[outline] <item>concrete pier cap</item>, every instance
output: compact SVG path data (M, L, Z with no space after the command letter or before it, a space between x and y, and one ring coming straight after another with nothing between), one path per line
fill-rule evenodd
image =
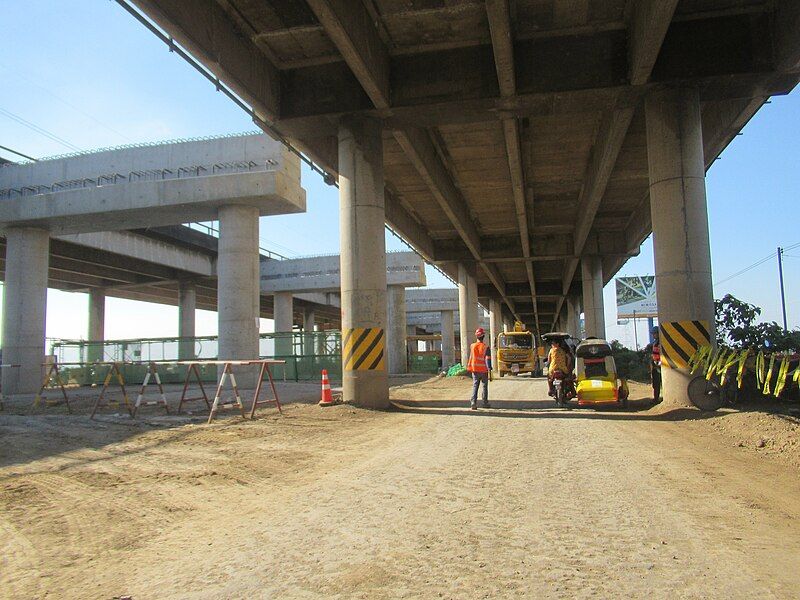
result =
M259 217L304 212L306 208L305 192L300 184L300 159L281 143L263 135L251 134L199 141L175 142L93 152L24 164L5 165L0 170L0 214L0 234L8 227L34 227L46 230L54 235L120 230L216 220L220 207L235 205L257 209Z

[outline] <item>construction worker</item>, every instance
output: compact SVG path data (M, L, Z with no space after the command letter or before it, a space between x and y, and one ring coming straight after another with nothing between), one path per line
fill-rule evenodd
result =
M549 396L555 397L555 391L553 381L553 376L556 371L561 371L565 376L569 376L571 372L570 359L567 353L562 346L558 339L553 339L551 345L548 355L548 378Z
M491 368L491 360L490 349L488 345L484 343L485 332L484 329L479 327L475 332L477 341L471 344L467 370L472 374L473 380L473 387L470 408L477 411L477 397L480 384L483 383L482 402L484 408L491 408L488 399L488 383L490 378Z
M653 327L651 332L653 340L652 343L645 347L645 353L648 357L648 362L653 390L653 403L660 403L661 379L661 351L659 333L659 327Z

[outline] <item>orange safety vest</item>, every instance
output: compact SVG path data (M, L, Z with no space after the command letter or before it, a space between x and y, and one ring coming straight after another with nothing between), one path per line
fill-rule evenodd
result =
M486 360L487 345L484 343L479 341L472 344L470 350L470 354L466 371L480 373L487 373L488 371Z
M660 346L660 344L653 344L652 347L652 362L655 364L660 363L661 359Z

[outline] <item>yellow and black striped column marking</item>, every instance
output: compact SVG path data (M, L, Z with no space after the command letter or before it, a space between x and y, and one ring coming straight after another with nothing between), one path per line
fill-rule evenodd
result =
M711 344L708 321L700 321L689 320L685 321L669 322L660 324L661 365L670 368L688 368L690 359L700 346L706 346Z
M353 328L344 330L344 338L342 347L344 370L377 370L381 371L385 369L384 352L384 330L380 328Z

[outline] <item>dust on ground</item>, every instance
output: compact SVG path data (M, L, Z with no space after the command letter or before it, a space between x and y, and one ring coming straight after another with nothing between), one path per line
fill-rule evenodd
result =
M160 416L154 407L136 421L111 413L89 422L85 405L68 417L60 407L29 415L19 405L0 415L0 597L17 598L231 598L238 597L359 598L604 597L693 598L796 597L800 562L800 483L788 457L796 453L733 444L730 431L747 421L736 413L708 416L689 408L651 407L646 386L634 387L630 410L560 410L547 398L545 381L518 378L497 380L491 386L492 409L467 410L468 379L399 380L391 392L398 408L390 412L371 412L344 405L323 409L313 405L319 389L282 384L281 397L298 399L278 415L274 409L261 409L255 422L231 414L206 427L201 416ZM766 423L757 435L770 433Z

